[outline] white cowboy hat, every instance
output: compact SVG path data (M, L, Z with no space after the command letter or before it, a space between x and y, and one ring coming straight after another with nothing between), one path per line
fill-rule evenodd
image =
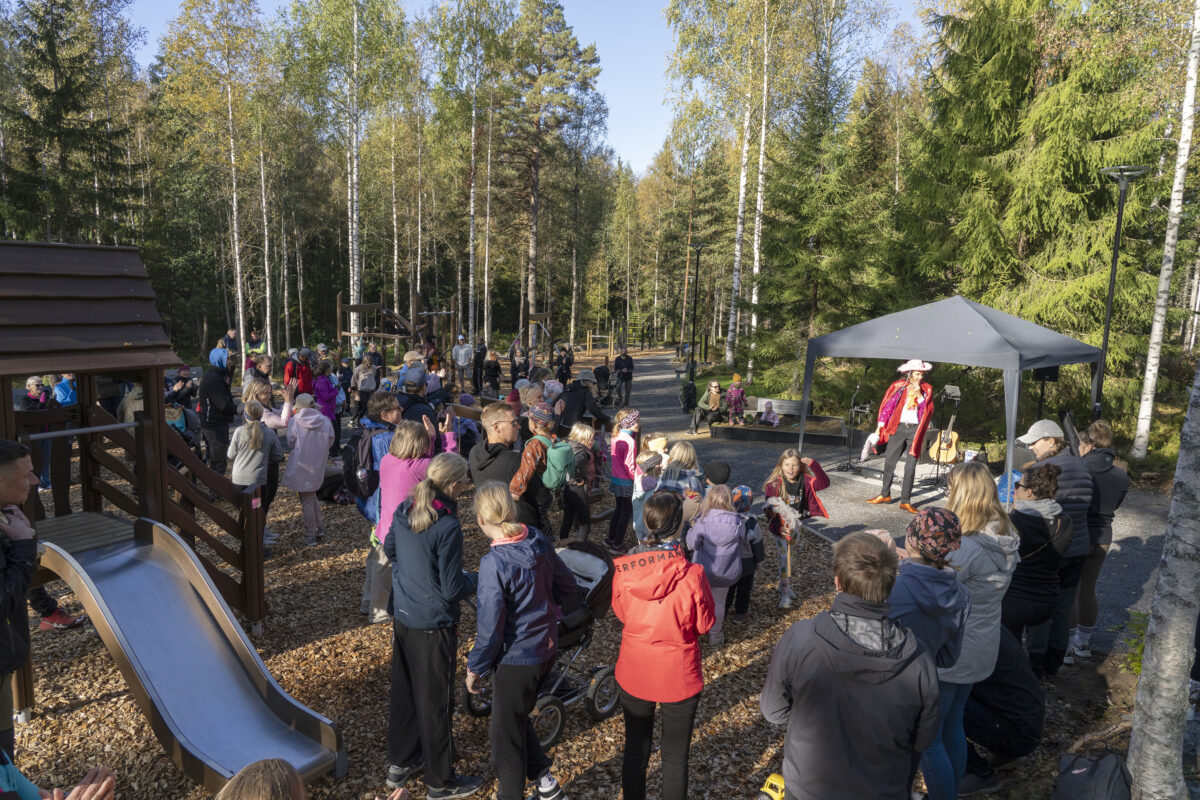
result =
M896 371L903 373L914 371L929 372L932 368L932 364L918 359L911 359L898 367Z

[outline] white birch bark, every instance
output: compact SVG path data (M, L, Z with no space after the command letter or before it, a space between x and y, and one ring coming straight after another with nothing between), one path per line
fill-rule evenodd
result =
M756 347L755 337L757 332L758 321L757 308L759 296L759 277L761 266L761 249L765 186L766 166L765 154L768 118L770 46L771 40L769 28L768 0L763 0L763 37L762 86L760 132L757 184L753 246L753 262L752 273L750 330L751 342L751 353L747 366L747 381L752 383L754 365L753 354Z
M1183 773L1183 735L1186 722L1189 687L1189 673L1194 654L1193 640L1198 608L1196 586L1200 584L1200 370L1191 389L1188 411L1183 425L1162 558L1158 569L1135 704L1132 731L1127 761L1134 781L1133 800L1174 800L1188 796Z
M490 287L490 225L491 191L492 137L493 110L489 99L488 128L488 144L486 162L485 215L484 250L484 319L483 328L485 341L491 346L492 328L492 307Z
M350 284L351 304L359 304L363 302L362 291L362 266L360 250L359 197L360 139L359 56L359 10L358 1L354 0L352 19L352 47L350 115L351 123L351 169ZM350 316L350 331L358 335L362 330L362 322L360 313L352 312Z
M1176 158L1176 163L1161 270L1153 316L1145 373L1131 455L1136 461L1147 457L1151 421L1171 284L1177 247L1186 173L1192 136L1197 74L1200 67L1200 0L1196 0L1193 12L1185 93L1181 111L1181 126Z
M237 326L239 341L245 343L245 304L244 285L240 252L240 240L238 206L238 182L232 99L232 81L227 81L226 89L227 99L227 130L229 142L231 189L231 243L234 266L235 297Z
M725 363L727 367L733 367L737 335L737 302L740 292L741 264L745 224L745 211L748 175L749 139L752 109L748 93L744 106L744 113L742 129L742 144L740 165L739 194L734 246L731 308L729 317L727 337L725 345Z
M476 302L475 279L476 184L477 124L477 95L478 83L477 76L473 76L472 85L471 118L471 137L469 179L469 202L468 259L468 301L469 317L466 327L469 345L474 349L476 342ZM461 294L460 290L459 307L459 319L460 329L463 328L462 319ZM461 271L456 269L460 277L461 286Z
M390 142L391 210L393 255L392 286L393 305L399 311L399 246L398 223L397 190L395 155L395 115L391 113L390 126L391 133Z
M284 323L284 350L291 350L291 337L290 293L289 289L287 237L284 219L282 215L280 219L281 265L282 299ZM276 350L269 353L274 357Z
M304 279L303 262L303 241L299 229L295 228L295 235L296 242L297 286L298 318L299 323L300 341L301 347L307 342L305 327L305 322L303 298ZM294 216L292 222L295 226Z
M265 316L263 324L263 340L267 347L267 353L274 353L273 325L274 317L272 285L272 277L270 263L270 247L269 226L267 212L267 198L265 184L265 167L264 148L261 122L259 128L260 201L262 218L263 240L263 262L265 293Z

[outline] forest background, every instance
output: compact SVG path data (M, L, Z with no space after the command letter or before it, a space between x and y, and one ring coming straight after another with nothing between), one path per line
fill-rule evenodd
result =
M1158 377L1147 470L1173 461L1194 364L1200 301L1195 169L1186 171L1158 358L1149 345L1171 208L1193 7L1182 0L949 0L921 8L921 29L901 24L885 0L671 0L663 10L676 40L670 61L672 128L648 168L638 175L606 144L606 103L595 84L603 64L553 0L447 0L410 15L399 0L298 0L268 19L252 0L184 0L148 70L133 58L142 37L125 0L0 0L0 233L4 238L137 245L151 273L169 335L182 355L199 358L228 327L262 330L273 352L335 339L335 298L384 303L401 311L455 309L465 333L503 352L532 313L551 311L553 335L579 342L588 329L675 345L695 328L712 342L714 360L753 378L755 394L780 396L794 390L807 337L956 293L1099 345L1118 202L1116 185L1099 171L1121 163L1151 168L1129 191L1115 292L1104 409L1125 441L1132 439L1146 371ZM1000 432L1000 377L982 370L959 376L945 367L935 384L957 379L967 396L961 419L982 442ZM817 376L817 412L843 416L861 371L847 363L824 365ZM1088 373L1068 367L1046 390L1046 409L1072 407L1086 419ZM877 394L892 377L889 366L871 371L863 391ZM1039 386L1028 380L1024 408L1031 419Z

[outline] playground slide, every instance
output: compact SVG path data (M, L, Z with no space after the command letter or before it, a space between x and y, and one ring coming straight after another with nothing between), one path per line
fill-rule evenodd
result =
M135 524L136 538L72 555L48 541L39 544L40 564L66 581L82 603L164 749L187 775L214 793L243 766L264 758L282 758L296 767L306 783L330 773L337 778L346 773L347 757L339 729L330 721L297 702L276 683L189 547L171 529L143 518Z

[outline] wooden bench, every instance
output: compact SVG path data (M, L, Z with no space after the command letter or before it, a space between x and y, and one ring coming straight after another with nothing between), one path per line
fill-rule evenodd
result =
M803 404L801 401L769 398L755 398L757 403L756 410L761 413L766 410L765 406L767 402L771 402L773 411L781 416L794 416L798 417L802 415ZM811 417L812 411L812 402L810 399L809 404L809 414Z

